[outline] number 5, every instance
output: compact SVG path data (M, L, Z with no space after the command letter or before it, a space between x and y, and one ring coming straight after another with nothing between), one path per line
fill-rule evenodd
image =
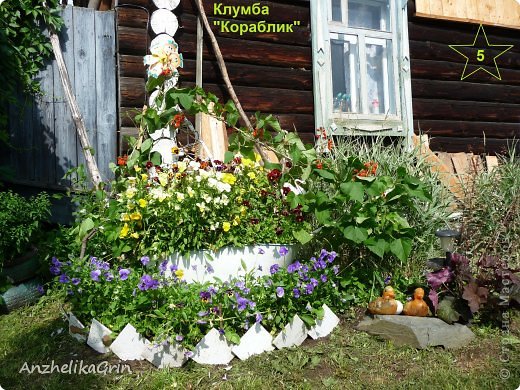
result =
M478 50L477 53L477 59L480 63L481 62L483 61L485 57L484 54L484 50Z

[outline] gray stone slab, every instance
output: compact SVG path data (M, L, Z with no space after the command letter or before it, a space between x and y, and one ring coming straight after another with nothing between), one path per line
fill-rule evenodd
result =
M450 349L459 348L470 343L475 337L472 331L466 326L459 324L450 325L437 318L429 317L421 317L390 315L376 315L372 318L366 316L356 327L356 329L390 340L399 345L409 345L413 347L422 349L431 346L442 346Z

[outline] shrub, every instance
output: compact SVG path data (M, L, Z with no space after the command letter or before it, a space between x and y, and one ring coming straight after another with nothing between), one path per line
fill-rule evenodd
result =
M8 261L19 255L24 253L28 248L30 243L33 242L41 231L42 222L46 220L50 213L50 203L48 195L45 192L38 195L27 199L10 191L5 192L0 192L0 231L2 232L0 236L0 262L4 261Z

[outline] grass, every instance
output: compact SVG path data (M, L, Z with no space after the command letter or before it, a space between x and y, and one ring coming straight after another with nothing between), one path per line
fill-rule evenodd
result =
M65 331L56 335L58 329L67 329L60 313L61 302L53 297L45 297L37 304L0 317L0 386L7 390L16 389L239 389L416 389L516 389L520 383L520 318L517 314L511 323L509 336L497 329L475 328L477 338L472 344L462 349L452 351L439 348L419 350L383 341L353 329L354 319L343 319L341 325L327 338L317 341L307 340L300 348L276 351L251 358L244 362L233 360L230 367L204 367L190 361L183 369L158 370L146 362L131 362L132 374L80 375L55 373L47 375L19 373L24 363L33 364L67 363L71 360L83 360L85 364L94 364L108 360L112 365L119 362L116 357L99 355L71 338ZM507 380L500 377L501 370L508 370L510 376Z

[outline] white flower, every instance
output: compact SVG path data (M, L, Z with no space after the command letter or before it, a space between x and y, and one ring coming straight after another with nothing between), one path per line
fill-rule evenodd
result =
M190 197L193 197L195 193L193 189L191 187L187 187L187 192Z
M199 211L202 213L204 213L206 209L206 204L204 202L200 202L195 204L199 207Z
M189 163L189 167L190 167L194 170L199 170L200 166L200 163L196 161L190 161Z
M181 202L185 199L185 195L183 193L177 192L176 193L177 201Z

